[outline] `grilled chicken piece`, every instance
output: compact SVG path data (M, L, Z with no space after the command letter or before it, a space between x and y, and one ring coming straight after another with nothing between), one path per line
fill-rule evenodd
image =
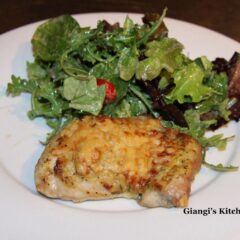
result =
M87 116L80 119L74 120L61 130L55 138L49 143L38 162L35 171L35 181L37 189L39 192L51 198L57 198L79 202L89 200L110 199L119 197L132 198L137 199L140 205L147 207L187 207L192 180L200 168L202 155L201 146L192 138L175 130L169 129L165 129L161 124L159 119L154 119L146 117L130 118L111 118L103 116L95 117L91 116Z

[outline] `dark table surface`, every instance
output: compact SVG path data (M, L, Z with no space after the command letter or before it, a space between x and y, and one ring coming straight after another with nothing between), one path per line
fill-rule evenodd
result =
M161 12L166 5L169 8L167 16L173 18L187 21L212 29L240 42L240 0L169 0L116 0L66 0L1 0L0 5L0 34L20 26L33 22L66 13L70 14L94 12L134 12L138 13L151 12Z

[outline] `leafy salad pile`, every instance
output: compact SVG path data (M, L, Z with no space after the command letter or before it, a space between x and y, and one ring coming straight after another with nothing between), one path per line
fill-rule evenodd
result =
M167 10L164 10L163 14L146 14L143 19L143 24L136 24L127 16L122 28L118 23L111 25L104 20L98 22L96 28L82 27L71 15L64 15L49 20L38 27L32 37L32 47L35 60L27 63L28 80L12 75L12 81L8 85L7 92L13 96L26 92L31 94L31 109L28 113L29 118L44 117L48 125L54 130L48 135L48 139L54 135L65 122L85 114L98 115L107 115L113 117L128 117L149 114L156 118L161 116L164 126L174 128L190 135L199 141L203 147L215 146L220 149L224 149L227 141L222 135L215 135L209 138L204 137L205 132L212 126L216 126L219 120L229 121L231 113L229 109L233 103L233 99L228 98L228 75L224 72L218 72L213 69L213 64L204 56L195 59L191 59L183 53L183 45L173 38L168 38L168 31L163 21ZM215 166L208 163L208 166L216 170L227 171L236 170L236 167L224 167L220 165Z

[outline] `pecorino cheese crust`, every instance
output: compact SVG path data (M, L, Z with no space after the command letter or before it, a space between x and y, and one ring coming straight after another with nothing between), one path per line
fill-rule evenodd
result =
M35 181L37 190L48 197L80 202L88 200L110 199L119 197L132 198L136 199L140 205L147 207L187 207L192 182L201 165L202 153L201 146L192 138L175 130L164 128L161 124L160 120L147 117L123 118L112 118L104 116L84 116L86 117L74 120L63 128L54 139L50 141L38 162L35 171Z

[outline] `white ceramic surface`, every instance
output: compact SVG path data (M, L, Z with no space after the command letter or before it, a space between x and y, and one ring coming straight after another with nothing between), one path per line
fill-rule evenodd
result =
M104 201L99 201L76 204L69 202L50 200L41 196L36 192L33 179L34 167L43 149L38 140L44 140L45 134L49 130L41 119L30 121L25 114L30 108L29 96L25 94L15 98L7 97L5 93L7 84L10 80L11 74L26 76L26 61L32 61L32 57L30 40L33 33L39 23L34 23L0 35L0 239L60 239L101 239L110 240L137 239L141 240L154 239L201 239L235 240L239 239L240 215L226 214L211 214L206 216L183 213L183 209L147 209L139 207L135 201L120 199ZM216 173L203 167L193 183L189 207L193 209L209 209L229 208L233 209L240 206L240 172L222 174ZM240 44L220 34L198 26L184 22L171 19L165 19L171 36L175 37L184 44L186 53L193 57L205 55L213 60L216 56L230 58L234 51L240 51ZM228 164L240 165L240 126L236 123L232 123L218 131L228 136L236 135L234 140L229 143L226 151L220 152L215 149L210 149L207 154L207 161L215 163L220 162ZM81 26L95 26L98 19L105 19L112 23L116 21L122 22L127 14L117 13L99 13L75 15ZM141 15L135 14L128 14L134 20L140 23Z

